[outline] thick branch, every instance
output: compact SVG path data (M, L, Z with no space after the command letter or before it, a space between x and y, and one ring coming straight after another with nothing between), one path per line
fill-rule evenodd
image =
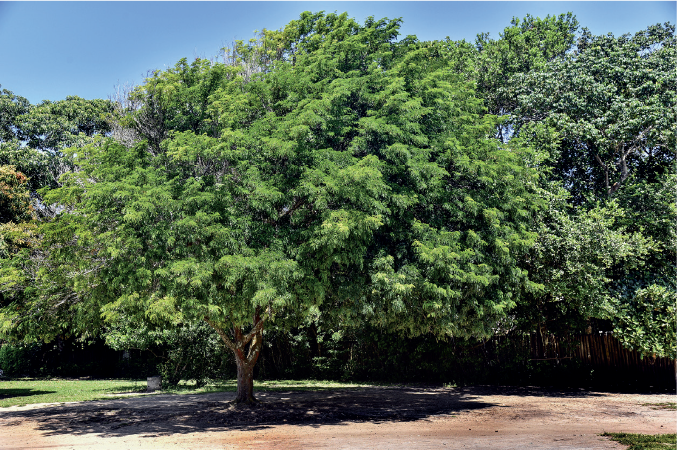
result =
M262 335L262 331L257 333L252 340L247 356L246 360L248 365L254 365L259 357L262 345L263 339Z
M609 195L615 193L621 186L623 182L627 179L629 175L629 170L628 172L626 157L632 149L632 147L628 152L622 153L619 159L618 165L621 170L621 177L619 181L609 188Z
M236 350L236 346L230 339L227 335L224 330L217 326L215 322L211 321L208 317L204 317L205 322L209 324L219 335L226 346L230 349L235 352Z
M267 314L261 317L259 311L259 306L257 308L254 319L254 325L250 331L245 335L241 337L242 341L238 340L238 344L243 346L250 342L254 336L261 332L266 320L270 317L271 313L271 309L269 305L266 311Z
M634 151L641 147L641 140L644 139L644 135L654 127L649 127L638 135L636 139L633 140L633 145L628 146L627 150L624 151L625 144L619 145L619 157L617 165L621 172L621 177L619 181L615 183L609 190L609 194L612 194L620 188L622 184L629 176L629 172L627 164L627 157Z

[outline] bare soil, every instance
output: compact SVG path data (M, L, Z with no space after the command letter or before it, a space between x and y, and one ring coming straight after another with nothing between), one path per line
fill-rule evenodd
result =
M261 403L254 407L237 407L230 403L235 393L216 393L200 395L161 395L55 405L33 405L0 409L0 448L4 450L25 449L262 449L437 449L450 448L485 449L619 449L624 447L598 435L603 432L674 433L677 427L677 412L647 405L675 401L675 396L666 394L627 394L533 388L497 387L474 387L452 388L410 386L406 387L343 389L338 390L258 392L257 396Z

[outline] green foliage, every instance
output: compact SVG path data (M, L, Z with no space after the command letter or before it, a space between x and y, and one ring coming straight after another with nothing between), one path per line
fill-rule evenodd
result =
M45 101L33 106L26 99L3 89L0 93L0 165L14 165L30 179L29 189L34 194L42 187L57 187L59 176L68 171L73 170L73 165L60 153L65 147L80 147L91 141L95 135L106 135L111 132L114 115L113 103L106 100L86 100L76 96L71 96L57 102Z
M538 150L540 158L533 162L544 168L541 186L551 204L540 219L539 238L525 266L535 281L543 284L543 290L525 298L516 313L516 319L527 331L537 324L557 333L581 330L590 318L609 318L632 302L636 292L652 285L673 286L676 236L674 228L675 206L674 175L668 175L674 166L675 157L675 50L674 25L654 25L632 36L593 36L584 28L574 51L560 55L528 72L514 75L508 84L518 93L518 105L512 112L511 124L516 127L516 138Z
M131 111L126 117L121 118L122 124L133 128L140 138L147 141L152 151L157 152L161 143L173 132L191 131L198 135L217 136L220 128L219 118L211 106L214 100L210 97L223 90L230 90L235 82L233 78L238 69L220 64L212 65L209 61L198 58L190 65L184 57L174 67L162 72L155 70L142 86L138 86L130 95L130 100L141 105L139 109Z
M637 291L631 300L620 304L615 312L614 325L614 335L628 348L638 351L643 355L675 358L675 350L677 346L677 334L675 328L677 317L675 313L677 302L677 294L674 290L656 285L651 285Z
M46 100L36 105L31 106L27 113L17 117L17 126L21 131L23 140L27 141L28 146L37 150L53 153L68 147L81 146L90 138L98 134L104 135L111 130L110 122L112 118L113 106L110 101L98 99L92 100L86 100L76 96L68 96L65 100L55 101Z
M6 338L24 339L28 342L53 339L61 334L73 332L86 334L100 322L99 312L90 308L78 308L78 298L69 281L78 270L53 261L51 251L71 252L66 229L57 244L52 240L44 240L45 233L50 236L51 225L46 222L61 209L61 204L51 208L41 201L41 189L60 186L58 180L61 175L76 169L71 160L61 152L67 147L76 147L95 142L99 136L110 132L113 109L112 102L100 100L86 100L73 96L57 102L45 101L37 105L32 105L8 91L3 91L0 97L0 113L4 130L0 139L0 164L11 165L2 167L2 195L0 199L0 327L0 333ZM96 264L96 259L88 258L80 267L88 263ZM81 326L72 326L76 321Z
M646 262L643 267L629 273L626 277L627 289L631 291L655 283L665 286L674 286L675 264L677 260L677 231L674 225L677 214L677 193L674 188L677 183L677 175L673 173L658 177L653 183L645 180L637 180L619 191L616 198L626 212L619 222L624 228L643 235L653 240L653 251L645 258Z
M580 205L590 193L601 199L616 192L634 176L651 183L660 175L669 171L675 160L675 114L677 79L674 70L676 60L674 26L667 24L652 26L634 36L592 36L585 28L578 41L576 50L530 72L514 77L511 81L518 93L519 106L513 111L513 120L518 131L525 123L544 120L560 134L562 141L558 152L550 155L554 166L553 176L562 182L572 194L572 199Z
M630 232L618 224L625 221L626 212L613 202L589 208L572 208L567 205L568 193L561 188L551 192L543 191L543 195L549 197L549 207L539 219L539 236L536 243L523 263L532 280L543 287L524 296L523 300L514 312L515 321L519 328L527 332L536 329L561 335L584 332L590 318L608 318L610 309L619 299L618 285L625 282L633 269L642 268L645 258L654 250L655 244L639 232Z
M30 102L23 97L14 94L6 89L1 89L0 94L0 143L20 139L24 136L21 131L17 126L17 118L27 113L30 107Z
M515 84L510 81L515 77L541 70L547 63L566 54L572 48L579 23L571 12L557 16L548 16L544 19L527 15L523 20L513 17L510 27L505 28L497 40L490 39L488 33L478 34L475 43L476 52L473 56L475 68L473 79L476 79L478 95L484 100L489 114L504 115L512 113L518 105L518 91ZM507 141L512 131L507 127L502 126L498 128L500 138Z

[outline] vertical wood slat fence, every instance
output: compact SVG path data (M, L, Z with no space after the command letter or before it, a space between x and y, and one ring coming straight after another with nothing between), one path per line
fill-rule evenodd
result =
M535 334L530 335L530 348L532 360L568 359L575 358L585 363L595 366L614 367L654 372L675 372L675 360L667 357L661 358L641 357L639 352L627 349L615 338L611 332L593 334L581 335L575 335L567 337L543 336Z

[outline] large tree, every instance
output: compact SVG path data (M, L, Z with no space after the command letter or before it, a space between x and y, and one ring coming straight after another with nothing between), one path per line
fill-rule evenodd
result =
M561 142L557 152L551 155L556 175L572 194L572 200L579 204L585 202L587 195L610 197L634 178L652 183L659 181L660 176L670 171L675 161L675 132L676 128L677 80L674 69L677 60L674 24L654 25L632 36L594 36L585 28L578 40L575 51L560 57L537 69L513 78L512 83L518 94L518 106L514 112L514 123L518 130L526 124L545 121L560 134Z
M463 64L443 57L449 44L418 42L413 36L396 42L400 20L367 20L362 26L345 15L306 13L279 32L265 32L257 54L261 70L254 74L244 66L181 62L173 69L155 74L137 93L145 104L127 120L143 134L146 119L146 139L131 147L103 139L72 151L79 170L61 179L64 185L47 196L65 209L44 232L58 276L77 293L80 311L103 311L106 318L178 324L203 320L213 327L234 354L238 370L237 402L253 402L253 373L267 321L283 325L320 314L331 315L344 326L370 322L410 335L485 336L492 334L521 293L535 288L517 262L533 243L532 222L539 201L535 194L536 169L528 166L530 151L527 146L505 145L490 137L496 124L492 116L485 116L471 84L451 69ZM265 53L273 42L278 48Z

